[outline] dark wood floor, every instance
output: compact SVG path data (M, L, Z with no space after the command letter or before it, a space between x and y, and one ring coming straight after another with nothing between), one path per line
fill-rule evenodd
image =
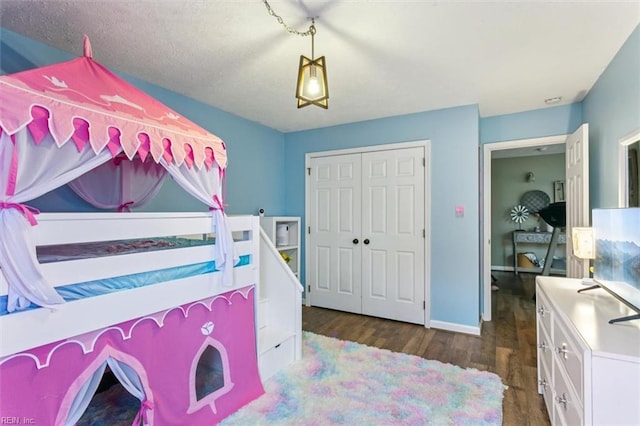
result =
M535 303L532 299L535 275L494 272L500 290L492 292L492 321L483 324L481 337L434 329L427 329L421 326L313 307L302 307L303 329L319 334L419 356L461 366L496 372L508 388L505 392L503 404L503 425L550 425L542 397L538 395L536 381L536 346Z

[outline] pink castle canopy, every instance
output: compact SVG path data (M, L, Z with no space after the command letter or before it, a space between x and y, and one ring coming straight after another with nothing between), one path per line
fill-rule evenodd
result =
M194 163L199 170L204 165L209 169L215 160L221 170L227 166L226 148L223 141L115 75L106 68L93 60L89 39L84 37L84 56L70 61L0 77L0 130L12 135L27 126L36 143L49 132L60 147L72 139L80 151L89 142L96 154L107 148L114 155L122 149L130 160L137 154L144 160L150 152L156 163L162 158L179 166L186 161L190 168Z
M226 147L223 141L118 77L93 59L89 39L84 37L84 56L70 61L0 77L0 235L0 271L8 283L8 312L24 308L30 303L51 308L64 302L42 274L35 253L35 245L29 228L36 225L36 210L25 203L91 172L97 173L98 167L122 153L130 160L153 161L166 170L180 186L212 210L212 229L216 229L217 237L215 261L222 271L224 284L231 285L233 280L232 268L234 261L231 232L226 222L222 185L227 162ZM107 180L98 179L91 196L110 186ZM130 173L147 169L131 167L126 181L141 184L142 179L134 179ZM115 204L124 207L141 199L124 199ZM153 182L148 182L148 194L153 194Z

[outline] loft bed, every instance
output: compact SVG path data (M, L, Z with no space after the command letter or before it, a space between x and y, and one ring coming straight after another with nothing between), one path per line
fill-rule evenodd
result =
M255 300L259 275L259 221L253 216L226 217L222 189L227 160L225 142L120 79L92 59L91 45L85 36L84 56L64 63L0 77L0 317L0 393L0 415L35 424L75 424L85 411L107 370L139 401L134 424L214 424L263 393L257 366ZM157 193L167 174L210 209L203 213L131 213ZM40 213L27 202L65 184L93 206L117 212L99 213Z
M45 263L41 265L43 273L57 289L69 286L79 287L75 292L85 296L66 303L54 310L38 307L0 315L2 338L0 360L0 386L3 396L0 406L2 413L15 412L38 423L64 424L63 418L68 418L71 397L65 389L75 389L90 379L96 360L103 363L107 356L135 365L131 360L160 353L184 363L184 378L178 367L170 361L148 365L142 360L136 370L147 379L147 398L156 404L152 414L148 413L148 424L162 424L171 416L163 409L176 406L185 413L182 421L213 421L223 418L262 392L256 363L254 298L258 279L258 261L259 227L258 218L253 216L233 216L228 218L239 260L233 268L233 286L224 285L222 274L211 261L215 238L211 231L211 213L41 213L34 234L39 247L82 242L118 239L127 242L167 241L166 234L185 235L198 243L184 247L167 247L157 250ZM226 380L211 400L190 395L198 378L190 365L203 356L203 346L216 348L228 372ZM130 287L126 277L153 273L162 269L160 282ZM60 407L49 407L36 403L43 395L32 390L37 389L50 394L53 380ZM110 281L110 291L95 295L90 294L101 280ZM170 391L162 396L165 386L159 384L166 372L175 370L169 383ZM176 277L167 272L199 264L203 266ZM197 330L193 341L186 341L180 336L188 329ZM210 322L214 332L207 335L199 330ZM235 389L239 401L224 402ZM7 281L2 277L2 297L6 296ZM170 329L179 318L180 333ZM119 283L124 276L124 288L114 288L113 283ZM70 361L74 370L61 373L69 368Z

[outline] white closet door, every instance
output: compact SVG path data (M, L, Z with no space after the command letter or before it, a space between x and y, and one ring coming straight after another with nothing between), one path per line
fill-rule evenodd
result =
M310 163L311 168L310 185L310 211L309 224L312 232L308 235L309 241L309 285L311 289L310 297L312 305L357 313L362 312L361 283L361 154L352 154L313 158Z
M422 147L364 153L362 159L362 314L408 322L424 324L425 278L424 199L425 169L423 165L424 151Z
M567 255L567 278L581 278L589 276L589 261L578 258L573 255L571 233L573 227L584 227L589 226L589 153L588 124L585 123L575 132L566 139L566 183L565 188L566 210L566 231L567 241L566 245Z

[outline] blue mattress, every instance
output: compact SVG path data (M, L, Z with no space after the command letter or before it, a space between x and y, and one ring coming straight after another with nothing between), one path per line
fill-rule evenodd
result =
M72 301L146 286L188 277L216 272L217 270L214 261L205 262L163 269L111 278L78 283L57 287L56 289L65 301ZM0 297L0 316L10 314L7 310L7 296L4 295ZM233 266L235 267L247 265L251 263L251 255L240 256L240 261ZM40 308L34 304L20 311Z

